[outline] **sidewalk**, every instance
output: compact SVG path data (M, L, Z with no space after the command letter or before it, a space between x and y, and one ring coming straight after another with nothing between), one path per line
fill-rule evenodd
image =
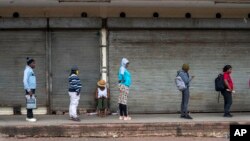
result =
M226 118L222 117L222 113L200 113L198 114L192 114L193 120L188 120L179 118L179 114L155 114L131 115L132 119L131 121L126 121L118 120L118 116L111 115L104 118L98 117L95 115L89 116L85 115L81 115L81 122L76 122L69 120L67 115L38 115L35 117L39 120L34 123L30 123L25 120L25 115L15 116L0 116L0 136L7 137L14 137L18 136L29 137L125 137L148 136L198 136L219 137L223 137L228 136L229 132L229 124L250 124L250 113L234 113L234 118Z

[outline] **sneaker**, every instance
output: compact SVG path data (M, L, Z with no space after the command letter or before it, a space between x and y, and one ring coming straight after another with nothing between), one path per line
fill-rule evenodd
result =
M230 114L224 114L224 117L230 118L234 117Z
M185 115L181 115L180 118L185 118Z
M121 115L119 118L119 120L123 120L124 119Z
M38 120L35 118L26 118L26 121L31 122L36 122Z
M74 121L80 122L80 119L78 118L72 118L73 122Z
M127 116L129 117L124 117L124 119L125 121L130 120L131 120L131 117Z
M189 115L184 116L183 118L187 119L191 119L189 120L194 119Z

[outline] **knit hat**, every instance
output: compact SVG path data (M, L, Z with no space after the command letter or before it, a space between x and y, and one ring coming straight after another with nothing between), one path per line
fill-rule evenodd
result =
M76 66L74 66L70 69L73 71L77 71L78 69L78 67Z
M106 84L105 80L101 80L97 82L97 85L100 87L105 87L106 85Z
M183 64L182 69L182 70L187 71L190 69L188 64Z
M30 65L33 61L34 63L34 59L27 57L26 59L27 65Z

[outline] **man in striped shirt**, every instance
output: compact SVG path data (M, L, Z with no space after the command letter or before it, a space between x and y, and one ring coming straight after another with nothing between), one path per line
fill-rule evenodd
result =
M72 67L71 72L69 78L69 91L68 89L70 98L69 115L71 120L76 121L80 121L79 117L77 115L77 109L79 102L80 98L80 94L82 86L81 82L78 76L79 72L78 68L76 67Z

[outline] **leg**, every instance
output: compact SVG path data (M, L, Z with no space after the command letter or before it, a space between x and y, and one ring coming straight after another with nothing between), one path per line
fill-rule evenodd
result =
M108 108L107 104L108 106L107 99L108 98L103 98L103 102L104 116L108 115L107 114L107 106Z
M79 99L79 95L78 97L76 92L75 92L73 93L72 93L71 97L72 95L72 103L71 108L72 106L71 110L72 108L72 114L73 118L77 118L78 117L77 114L77 109L80 97Z
M225 110L225 114L230 114L230 110L232 103L232 94L230 92L226 92L225 95L226 101Z
M33 110L31 109L27 109L27 118L31 119L32 117L33 119Z
M120 115L119 119L122 120L123 120L124 116L123 118L124 115L123 114L123 109L122 104L119 103L119 107Z
M70 118L73 118L73 103L72 92L69 92L70 100L69 110L69 114Z
M188 115L188 110L189 96L189 89L188 88L186 89L182 92L182 98L181 111L181 115L184 116Z

